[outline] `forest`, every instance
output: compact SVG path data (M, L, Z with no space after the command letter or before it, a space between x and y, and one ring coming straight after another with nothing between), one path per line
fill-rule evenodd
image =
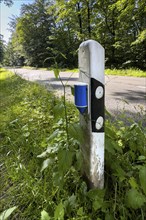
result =
M146 9L145 0L80 0L34 0L34 3L23 4L21 8L21 12L19 17L13 16L10 21L9 26L11 33L11 37L7 45L5 43L2 35L0 35L0 63L11 66L16 65L22 66L47 67L51 67L57 64L61 68L76 68L78 65L78 49L81 42L90 39L98 41L105 49L105 62L106 68L136 68L146 70ZM11 0L3 0L10 6L12 2Z

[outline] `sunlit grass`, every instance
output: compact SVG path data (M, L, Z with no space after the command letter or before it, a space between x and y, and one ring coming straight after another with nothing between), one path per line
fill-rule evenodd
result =
M38 188L37 189L42 187L40 172L39 162L36 156L42 151L43 147L47 147L47 136L52 130L52 116L50 117L52 113L52 109L55 103L55 97L44 88L34 83L28 82L24 80L12 73L3 69L0 69L0 77L4 80L0 80L0 129L0 139L1 143L0 150L1 157L0 158L1 169L0 190L1 197L0 210L4 210L12 206L12 201L15 199L14 203L18 205L21 210L21 205L26 208L22 214L27 215L27 211L31 214L33 208L30 210L25 207L29 202L29 207L33 206L33 199L34 195L31 194L31 189L33 189L34 182ZM42 208L42 206L38 212L38 217ZM29 219L35 219L32 215ZM23 186L23 191L21 190L21 186ZM38 206L40 208L41 201Z
M40 68L28 66L24 66L21 68L31 70L43 70L44 71L51 70L51 68L47 68L43 67L41 68L40 66Z
M47 68L43 67L40 67L40 68L28 66L24 66L21 68L31 70L37 70L48 71L52 71L53 69L53 67L45 67ZM77 68L73 69L65 68L59 68L61 72L71 72L78 73L79 71L79 69Z
M113 75L126 76L141 77L146 77L146 71L140 70L141 69L136 69L130 68L132 69L105 69L105 74L108 75ZM61 72L67 72L78 73L79 71L79 69L77 68L71 69L65 68L60 69ZM22 67L25 69L34 69L46 71L50 70L50 71L54 69L50 67L51 68L39 68L27 66Z
M0 80L4 80L13 76L14 74L12 72L8 71L4 70L6 69L0 68Z
M141 77L146 77L146 71L144 71L137 69L105 69L105 74L108 75L113 75L126 76ZM77 69L63 69L62 71L68 72L72 72L77 73L79 72L79 69L75 68Z
M106 69L105 72L105 74L109 75L113 75L126 76L141 77L146 77L146 71L144 71L137 69L120 69L122 70L116 69L111 69L113 70L109 69Z
M69 72L78 73L79 71L79 69L77 68L73 69L63 69L60 71L65 72Z

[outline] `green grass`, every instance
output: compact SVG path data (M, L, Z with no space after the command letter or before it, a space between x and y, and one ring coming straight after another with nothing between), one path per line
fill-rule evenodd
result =
M146 71L143 71L138 69L134 69L130 68L132 69L105 69L105 74L108 75L126 76L141 77L146 77ZM69 72L78 73L79 71L79 69L77 68L73 69L61 69L62 72ZM54 70L51 68L36 68L38 69L46 71L49 70ZM22 68L27 69L37 69L34 67L25 66Z
M105 74L109 75L113 75L126 76L141 77L146 77L146 71L144 71L137 69L120 69L122 70L116 69L105 69Z
M28 66L24 66L21 68L28 69L34 69L46 71L51 70L49 71L53 70L53 67L47 68L45 68L41 67L43 68L39 68ZM77 73L80 71L76 68L77 69L70 69L64 68L60 70L62 71L60 72L72 72Z
M124 220L144 220L146 213L146 189L145 191L146 180L145 176L146 170L146 154L145 145L146 139L143 128L140 123L139 124L134 123L130 126L125 126L122 121L117 120L113 122L110 118L106 121L105 136L105 186L104 190L95 189L89 190L86 183L81 175L82 158L79 146L83 139L82 131L78 123L78 112L72 104L67 103L67 119L64 112L63 100L56 99L53 94L47 91L42 87L34 83L28 82L3 69L0 69L0 93L1 97L0 108L0 119L1 123L0 130L0 138L1 142L0 151L0 167L1 171L0 188L1 199L0 208L0 212L7 210L7 214L12 212L9 219L14 220L23 220L27 219L32 220L98 220L113 220L117 219Z
M51 70L51 68L42 68L44 67L40 68L28 66L24 66L21 68L25 69L36 70L43 70L44 71Z
M13 73L9 71L6 72L5 69L1 68L0 69L0 80L4 80L13 76Z
M38 219L38 217L32 217L31 213L35 206L36 193L38 201L42 202L40 191L38 195L37 188L43 184L42 177L40 171L41 161L37 159L37 155L42 152L43 148L47 146L47 138L52 130L53 120L52 109L56 102L54 96L36 84L31 84L8 72L1 69L0 72L0 101L0 118L1 124L0 128L1 150L1 162L0 160L2 174L1 179L1 196L2 194L0 209L1 211L15 205L20 207L16 210L19 214L22 211L22 216L15 219L21 219L25 218L23 214L25 211L25 215L30 217L25 217L28 219ZM40 210L38 215L40 215Z
M105 69L105 74L108 75L113 75L122 76L126 76L141 77L146 77L146 71L144 71L137 69ZM75 68L77 69L68 70L70 69L65 69L66 72L71 72L78 73L79 71L79 69Z
M0 160L1 178L0 190L1 194L0 212L14 206L18 207L16 213L14 215L14 219L30 219L34 220L40 218L41 212L46 206L46 205L51 207L51 202L53 193L50 183L52 184L52 178L50 179L52 172L48 170L45 175L41 171L42 163L42 159L37 158L37 155L41 154L48 146L48 139L54 130L63 126L61 120L56 126L54 117L57 111L53 108L63 101L57 100L53 94L49 92L44 88L36 84L28 82L9 72L2 69L0 69L0 120L1 124L0 129L0 137L1 143L0 150L1 156ZM63 117L63 115L60 107L59 112L60 117ZM72 113L77 109L72 110ZM70 115L68 120L71 120ZM59 134L63 136L63 133Z

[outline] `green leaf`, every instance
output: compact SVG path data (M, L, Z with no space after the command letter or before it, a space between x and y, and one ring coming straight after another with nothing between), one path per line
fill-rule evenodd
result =
M145 161L146 159L146 157L144 155L140 155L137 160L141 161Z
M59 71L60 72L58 68L54 68L56 69L53 69L55 77L56 78L58 79L59 75Z
M74 194L68 198L68 203L69 201L70 206L75 207L76 203L76 196Z
M80 207L77 212L78 217L79 216L83 216L84 213L83 208L84 207Z
M133 189L135 188L131 189L127 192L126 197L126 202L128 207L130 208L137 209L142 207L146 201L146 197L135 189Z
M94 211L95 211L101 208L103 204L104 194L105 196L105 190L97 189L93 189L89 191L87 195L88 195L88 196L92 201L92 206Z
M109 137L106 137L105 142L105 150L112 155L115 155L115 151L114 147L113 142Z
M36 156L39 158L43 158L47 156L48 154L47 150L45 151L39 155Z
M105 217L105 220L114 220L115 218L111 215L113 214L107 213Z
M0 214L0 220L6 220L12 213L13 212L17 209L17 206L15 206L13 207L8 209L4 211Z
M64 177L62 173L58 172L54 172L53 175L53 181L55 185L59 187L60 190L63 186L64 181Z
M100 199L93 201L93 205L92 203L94 211L96 211L102 207L103 201L102 199Z
M92 200L97 200L99 198L103 199L105 194L105 190L99 189L92 189L88 192L87 196Z
M30 132L27 132L22 135L25 137L29 137L30 136Z
M55 115L55 120L57 120L59 118L64 117L65 112L65 108L63 104L64 103L60 103L56 105L55 105L53 109L54 117Z
M80 171L82 167L83 161L83 155L80 148L76 153L76 161L77 159L76 164L76 169Z
M112 124L108 124L105 128L106 130L105 131L108 137L111 137L111 139L116 139L117 137L115 130L113 126L110 125Z
M44 209L41 213L41 220L50 220L50 218L48 214Z
M58 156L58 160L59 164L58 163L60 173L64 173L70 169L72 162L74 154L75 153L69 150L59 150Z
M57 207L55 210L54 216L55 218L55 220L64 220L64 207L62 203L62 201Z
M139 187L134 177L131 177L129 180L129 182L132 188L134 188L138 189Z
M47 141L51 141L52 140L58 135L59 129L56 129L49 137L48 139L47 137Z
M65 200L63 204L64 204L64 208L66 213L67 213L69 216L71 212L76 209L77 204L76 199L76 197L73 193L73 195L69 197Z
M139 172L139 176L141 187L142 187L143 191L145 194L146 196L146 166L142 166L142 167Z
M49 158L45 160L44 159L43 164L41 170L41 172L54 162L54 159L51 159Z
M58 151L58 147L56 146L50 147L52 146L48 146L47 150L42 153L39 155L36 156L39 158L44 158L50 154L56 153Z
M77 141L79 144L84 143L83 132L82 128L81 128L80 124L76 123L72 124L69 124L68 129L68 130L70 137Z
M114 174L114 175L118 177L121 183L123 180L125 180L126 173L125 172L119 163L118 162L120 161L116 161L114 162L113 160L112 166L111 164Z
M111 137L108 137L108 134L105 140L105 148L107 151L113 155L115 155L115 151L122 153L122 150L118 143L114 140L111 139Z
M64 54L60 52L60 55L65 59L67 59L65 55Z
M146 40L146 30L144 30L140 32L137 38L134 42L131 43L131 45L135 45L140 44L145 40Z

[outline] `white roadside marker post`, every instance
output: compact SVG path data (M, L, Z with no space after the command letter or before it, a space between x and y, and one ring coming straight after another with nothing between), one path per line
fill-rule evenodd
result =
M93 40L88 40L80 44L79 51L79 82L75 87L75 104L79 110L81 114L80 115L80 123L83 129L84 133L84 143L81 147L83 156L83 174L87 181L89 188L97 188L102 189L104 186L104 92L104 48L97 42Z

